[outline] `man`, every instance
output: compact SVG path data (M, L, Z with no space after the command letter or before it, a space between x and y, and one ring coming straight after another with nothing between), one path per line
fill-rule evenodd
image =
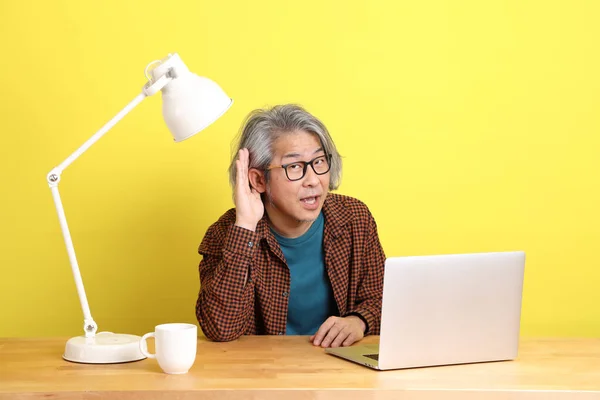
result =
M310 340L315 346L329 347L348 346L369 334L379 334L385 255L380 243L374 218L363 203L350 197L329 193L339 186L341 175L341 158L326 128L319 120L299 106L284 105L252 112L244 124L229 171L235 206L209 228L199 248L202 259L199 266L200 290L196 308L197 319L206 337L216 341L229 341L248 334L310 335Z

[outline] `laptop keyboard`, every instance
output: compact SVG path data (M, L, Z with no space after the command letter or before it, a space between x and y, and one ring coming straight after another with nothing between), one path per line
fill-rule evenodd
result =
M374 360L377 360L378 362L378 354L366 354L362 356L369 358L370 358Z

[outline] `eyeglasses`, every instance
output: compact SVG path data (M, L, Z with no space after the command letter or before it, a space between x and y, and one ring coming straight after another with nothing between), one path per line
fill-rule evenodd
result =
M330 153L325 155L319 156L308 162L300 161L282 165L269 165L265 170L270 170L276 168L283 168L289 181L296 181L302 179L305 175L309 164L317 176L318 175L323 175L330 171L331 157Z

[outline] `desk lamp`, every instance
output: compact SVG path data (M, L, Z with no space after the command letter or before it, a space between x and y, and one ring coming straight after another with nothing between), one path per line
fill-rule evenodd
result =
M177 53L169 55L163 59L151 62L145 69L145 74L148 81L143 87L142 91L124 108L64 161L47 174L47 181L51 189L84 317L84 335L71 338L67 341L63 358L68 361L93 364L116 363L141 360L145 358L139 349L139 336L127 334L118 334L110 332L97 332L98 327L91 314L58 188L62 172L144 99L160 91L162 92L162 111L165 122L175 141L180 142L194 135L209 126L226 112L233 102L215 82L190 72Z

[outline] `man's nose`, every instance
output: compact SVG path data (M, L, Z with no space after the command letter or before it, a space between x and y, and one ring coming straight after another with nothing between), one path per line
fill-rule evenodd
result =
M307 186L314 186L318 184L319 180L318 176L315 172L312 167L312 165L307 165L307 168L306 173L303 180L303 184Z

